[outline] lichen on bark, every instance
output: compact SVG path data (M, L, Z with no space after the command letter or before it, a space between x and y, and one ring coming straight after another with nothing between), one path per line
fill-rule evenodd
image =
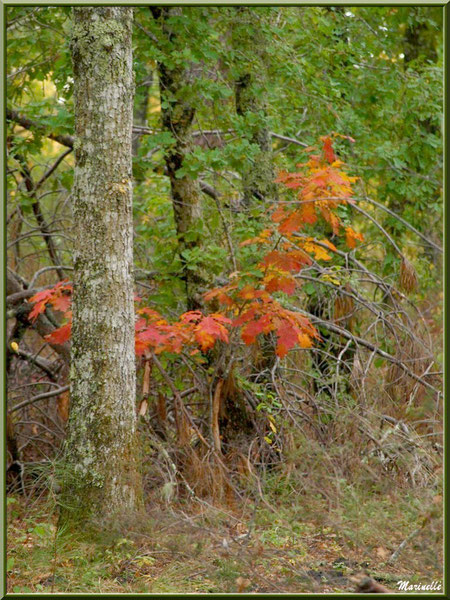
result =
M132 8L116 6L99 7L77 7L73 9L73 28L71 46L74 71L75 126L76 140L74 147L76 158L73 205L75 227L72 347L70 378L71 388L71 407L64 456L63 489L61 501L61 522L84 521L104 526L126 514L140 509L142 500L141 484L137 462L138 454L136 435L132 232L131 139L134 89L131 40Z

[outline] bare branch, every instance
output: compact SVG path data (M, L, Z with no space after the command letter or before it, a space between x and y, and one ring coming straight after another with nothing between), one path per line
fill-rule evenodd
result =
M34 403L41 400L57 396L69 390L70 386L66 385L51 391L40 394L30 399L24 401L18 404L11 408L8 412L12 413L24 407Z

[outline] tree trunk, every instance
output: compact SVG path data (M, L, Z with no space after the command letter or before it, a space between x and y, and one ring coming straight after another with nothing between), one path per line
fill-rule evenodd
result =
M134 321L133 292L131 144L134 87L132 65L132 8L106 6L102 7L77 7L73 9L72 59L74 68L76 139L74 146L76 161L73 197L75 231L73 317L70 384L71 406L65 452L61 521L70 524L81 521L99 527L108 527L125 515L130 516L142 505L141 481L137 466L135 386Z
M250 114L259 115L259 123L255 124L253 131L249 137L250 143L258 145L259 151L254 160L253 164L248 164L242 174L243 182L243 202L245 207L249 207L253 204L263 201L272 201L276 199L277 192L273 162L270 131L267 122L267 105L265 97L263 76L264 66L265 39L261 29L255 21L255 10L248 7L238 7L232 24L233 30L233 45L237 48L241 48L245 35L250 55L255 58L259 68L255 69L254 64L248 65L239 61L236 66L240 72L235 82L235 101L237 115L244 117Z
M267 105L264 81L265 64L264 59L266 40L259 23L255 21L256 14L254 9L242 6L237 8L232 24L232 41L235 48L240 49L243 45L251 59L249 65L238 61L235 66L240 73L235 82L235 99L236 111L238 115L244 117L252 115L258 115L260 119L256 123L249 138L250 142L258 146L259 150L252 164L247 163L242 173L243 202L244 208L259 207L263 212L265 203L271 203L278 198L274 167L270 132L267 121ZM258 365L258 370L264 370L268 381L271 380L271 372L276 360L274 339L272 335L264 335L259 342L262 362Z
M138 96L136 94L134 112L134 124L140 126L147 126L147 118L150 93L153 81L153 72L148 68L146 80L140 85L140 92ZM141 144L142 136L138 133L134 133L132 140L132 155L136 162L133 164L133 175L136 183L142 183L145 179L145 168L142 167L138 160L139 149Z
M406 69L412 61L417 60L421 54L430 62L436 62L438 57L435 45L435 36L429 27L427 22L421 22L420 16L423 16L423 9L420 7L412 7L410 13L404 37L404 64Z
M182 168L191 147L190 130L195 114L195 108L184 98L184 91L189 84L192 74L186 66L162 59L158 63L158 70L160 86L162 126L163 131L170 133L175 140L165 153L166 169L170 182L175 224L178 236L179 252L182 265L182 277L185 283L188 310L202 309L203 303L198 289L203 280L200 269L192 268L186 254L201 243L199 228L201 213L199 184L190 175L177 176L177 172ZM183 47L176 34L166 20L172 15L179 15L183 9L179 7L150 7L153 17L160 22L163 45L167 58L171 59L170 52L179 50Z

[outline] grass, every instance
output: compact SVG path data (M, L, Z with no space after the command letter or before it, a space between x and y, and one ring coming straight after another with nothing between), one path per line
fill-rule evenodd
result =
M267 495L264 501L249 502L238 511L225 506L214 506L205 502L178 503L168 506L152 502L147 522L110 539L90 538L57 531L55 507L49 497L30 502L19 496L8 497L8 593L184 593L257 592L261 593L346 592L354 590L353 575L365 571L394 590L399 579L426 582L442 579L442 545L439 496L432 490L411 490L374 493L354 484L341 484L339 502L331 507L327 499L318 495L293 494L287 489L281 494L279 477L275 474L266 481ZM392 553L418 526L422 522L423 527L406 546L394 564L387 562ZM275 513L269 506L277 500ZM423 515L427 505L433 508Z

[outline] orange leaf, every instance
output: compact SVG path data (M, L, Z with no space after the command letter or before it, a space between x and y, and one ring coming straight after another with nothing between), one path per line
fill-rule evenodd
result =
M246 345L250 345L255 342L257 336L262 333L268 333L273 327L269 315L264 315L256 320L251 321L244 326L241 332L242 339Z
M303 224L302 216L300 212L294 211L285 219L283 221L279 227L279 232L283 234L289 235L297 231L302 228Z
M29 321L34 322L40 314L44 312L47 304L52 296L53 290L44 290L39 292L30 298L29 301L31 303L35 303L35 305L29 314Z
M303 333L299 333L298 336L298 344L303 348L309 348L313 346L312 341L310 337L307 334Z
M63 294L55 297L50 301L54 309L64 313L65 312L70 308L72 301L71 297L67 294Z
M306 223L313 224L317 221L317 217L314 204L313 202L306 202L301 205L301 215L302 221Z
M288 252L282 252L274 250L265 256L261 264L265 266L268 266L272 265L286 271L290 271L295 272L300 270L305 265L310 265L312 261L302 250L295 250Z
M185 322L189 322L193 321L195 322L202 318L203 314L199 311L188 311L180 316L180 321Z
M336 160L336 156L333 150L331 138L326 136L323 140L323 150L325 158L330 164L334 162Z
M286 272L270 273L264 278L265 288L267 292L271 292L282 291L289 295L293 294L297 285L295 280L292 275Z
M331 257L325 249L312 241L312 238L308 238L303 242L303 246L306 251L314 254L316 260L331 260Z
M46 335L44 339L50 343L60 345L66 343L70 339L72 322L69 322L61 327Z
M364 241L364 238L362 234L354 231L351 227L347 227L345 230L346 234L346 242L348 246L352 249L356 247L356 241Z
M232 298L226 293L233 290L237 288L237 285L230 284L220 288L216 288L206 293L204 296L205 301L208 302L215 298L222 304L229 306L233 306L234 302Z
M215 313L202 319L195 329L195 339L200 345L203 351L211 349L214 345L217 339L228 343L228 331L222 323L231 323L231 320L224 316L216 313Z
M331 242L325 238L325 239L320 240L321 243L327 245L331 250L336 251L337 251L337 249L335 245Z
M298 333L295 327L288 320L283 320L279 326L276 331L278 339L277 343L276 352L277 356L282 358L286 355L289 350L295 346L298 341Z

